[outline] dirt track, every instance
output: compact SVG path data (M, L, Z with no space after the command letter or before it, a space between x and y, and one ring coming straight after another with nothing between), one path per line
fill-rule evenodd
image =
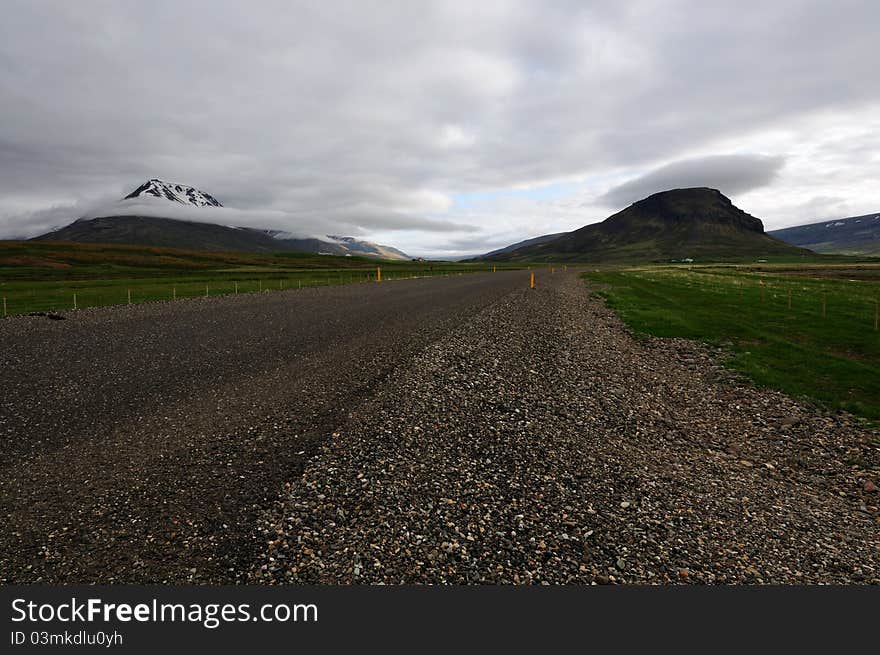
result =
M878 582L880 578L880 499L872 487L880 474L878 438L846 415L829 416L784 397L732 380L718 364L717 355L686 341L635 340L572 274L539 274L539 289L527 291L523 272L401 282L83 312L63 321L20 319L0 322L3 456L0 514L9 526L0 538L0 579L7 581L164 582L700 582Z

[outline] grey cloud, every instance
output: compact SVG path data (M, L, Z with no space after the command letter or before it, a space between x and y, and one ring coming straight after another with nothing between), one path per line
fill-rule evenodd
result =
M704 187L716 188L728 195L741 193L770 184L785 164L785 157L741 154L713 156L689 159L668 164L611 189L597 199L598 203L611 207L620 208L656 192L675 188Z
M494 191L566 178L600 175L610 169L640 169L708 150L715 141L788 125L799 116L851 111L880 101L874 62L880 4L869 2L650 2L442 2L364 3L265 1L248 5L234 1L152 2L83 0L6 3L0 27L0 231L10 235L54 219L62 212L38 213L50 207L82 207L106 197L120 197L151 176L196 185L241 211L279 211L290 232L321 224L362 234L390 229L468 234L468 230L504 233L506 218L485 213L476 227L450 213L442 198L475 191ZM854 162L847 143L839 144L844 162ZM713 184L735 183L742 171Z

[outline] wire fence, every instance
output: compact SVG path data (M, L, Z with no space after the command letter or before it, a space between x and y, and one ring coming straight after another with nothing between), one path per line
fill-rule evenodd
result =
M827 323L848 324L857 329L869 328L874 331L880 331L880 283L861 280L794 276L732 275L704 272L665 272L637 275L646 279L657 278L674 279L679 284L699 293L700 302L713 306L742 311L744 317L751 316L777 322L788 327L793 322L808 322L818 326Z
M312 287L375 282L380 275L383 283L397 280L487 272L483 270L415 270L399 271L380 269L371 270L315 271L287 276L246 277L241 279L211 278L160 280L110 280L55 283L41 283L23 289L18 282L16 288L0 289L3 294L0 316L4 317L19 314L60 312L95 307L162 301L173 301L192 298L275 292Z

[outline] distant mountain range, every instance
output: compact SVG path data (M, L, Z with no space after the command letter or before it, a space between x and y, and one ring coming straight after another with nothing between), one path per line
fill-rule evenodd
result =
M186 185L168 182L153 177L119 201L101 212L109 215L81 218L66 226L33 238L37 240L139 245L212 251L267 252L296 251L330 255L359 256L397 260L410 259L406 254L394 248L356 239L352 237L327 235L304 237L277 230L229 226L203 221L188 220L193 208L211 209L224 207L213 195ZM144 213L144 203L149 203L149 216Z
M797 255L809 252L880 256L880 213L791 227L766 233L760 220L739 209L717 189L702 187L658 192L601 221L576 230L534 237L474 258L501 261L554 260L576 262L623 261L714 260L780 255ZM59 229L33 238L37 240L139 245L230 252L275 252L292 251L403 260L410 257L396 249L347 236L327 235L304 236L278 230L222 225L224 212L229 212L214 196L193 187L152 178L100 213L93 213ZM206 221L215 207L218 213L217 223Z
M880 213L819 222L772 231L768 234L783 241L821 253L874 256L880 256Z
M673 259L717 259L802 254L807 251L766 235L761 221L738 208L718 190L702 187L671 190L657 193L637 202L599 223L591 224L571 232L537 237L484 255L478 259L506 261L546 260L567 261L661 261Z

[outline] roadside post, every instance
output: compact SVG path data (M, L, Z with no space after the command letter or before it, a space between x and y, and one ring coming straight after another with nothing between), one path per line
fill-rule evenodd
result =
M530 272L530 289L534 289L535 287L535 276L534 272Z
M377 267L377 282L382 282L381 267Z
M132 304L131 297L131 291L130 287L127 291L127 299L128 305L131 305Z

